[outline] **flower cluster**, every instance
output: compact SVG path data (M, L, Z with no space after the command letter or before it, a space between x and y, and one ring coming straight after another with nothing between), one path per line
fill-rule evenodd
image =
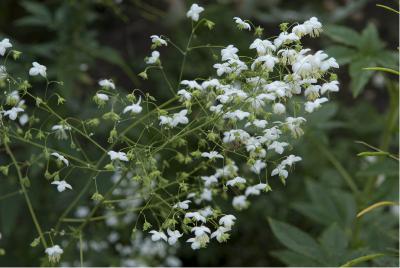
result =
M121 229L135 222L133 233L139 235L138 226L149 236L124 246L115 230L110 231L109 244L93 243L93 248L99 251L111 245L126 259L128 265L131 255L140 254L133 249L137 243L144 243L147 251L153 252L156 244L159 250L154 253L166 257L167 247L176 247L183 239L195 250L206 247L213 239L220 243L229 240L236 218L233 211L247 208L252 198L270 190L269 179L279 179L284 183L295 166L302 158L292 153L294 141L303 135L307 114L317 112L329 99L330 94L339 91L339 82L331 71L339 67L336 60L322 51L316 51L303 47L302 38L317 37L322 30L322 24L314 17L290 28L285 24L281 24L281 33L275 38L262 38L260 29L247 20L235 17L234 21L240 30L255 31L257 37L247 45L252 56L242 56L234 43L222 47L218 61L210 67L213 74L209 77L185 78L183 70L187 55L202 46L190 47L195 29L204 24L210 28L213 22L200 18L204 8L194 3L186 14L192 21L192 34L184 51L164 36L151 35L151 56L144 59L148 67L139 75L147 80L147 70L160 70L174 98L159 105L154 97L137 89L126 95L112 79L101 79L92 98L97 107L98 116L90 119L63 117L51 107L47 91L54 82L48 80L46 67L35 61L26 73L38 80L46 82L46 92L38 97L31 92L29 82L12 78L4 65L0 66L0 79L9 82L8 90L0 108L0 124L5 143L20 141L44 149L35 165L44 170L44 178L50 180L49 187L54 184L62 199L69 194L77 195L64 215L48 233L57 236L65 233L61 226L78 223L79 233L92 221L104 221L106 226ZM178 84L174 87L164 71L158 47L177 48L184 58ZM51 262L58 262L64 251L59 245L48 247L39 227L40 239ZM76 210L76 219L65 218L83 196L90 198L91 205ZM0 41L0 55L4 56L12 46L8 38ZM220 211L216 198L230 202L232 211ZM85 174L80 179L87 178L88 184L77 192L81 181L75 181L72 174ZM47 144L64 144L70 141L71 151L56 148ZM86 155L82 146L90 147L96 155ZM36 107L28 107L23 98L31 98ZM15 161L14 165L21 175L24 167ZM28 177L20 179L22 186L29 185ZM61 96L54 93L52 97L57 96L59 105L65 102ZM105 128L109 133L108 139L101 140ZM102 177L103 187L98 187L97 177ZM12 150L6 149L11 159L15 159ZM86 242L82 241L78 244L82 251ZM75 233L70 235L71 241L77 237ZM82 145L78 141L83 139L87 142ZM40 117L37 109L45 113Z

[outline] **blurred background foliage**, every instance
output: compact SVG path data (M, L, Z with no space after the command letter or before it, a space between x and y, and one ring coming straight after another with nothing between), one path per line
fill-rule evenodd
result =
M383 72L362 70L366 67L386 67L398 71L398 42L399 34L398 15L375 5L384 4L398 10L398 1L350 0L315 0L309 1L267 0L196 1L205 8L204 16L216 23L215 30L201 29L195 39L195 44L211 43L225 46L233 42L241 49L246 49L252 38L248 33L238 31L233 25L232 18L236 16L252 20L254 24L263 26L266 37L276 35L281 22L302 21L316 15L326 27L321 38L306 41L315 49L325 49L342 64L338 73L341 89L334 102L323 107L321 112L311 115L306 135L298 142L296 153L304 159L283 187L279 181L272 182L273 191L256 199L248 210L240 212L230 241L224 245L213 243L206 249L194 252L185 245L177 253L184 266L340 266L351 260L364 256L357 265L386 266L398 266L398 206L380 207L360 217L355 217L361 210L379 201L399 201L398 162L383 154L376 156L368 153L363 157L356 154L372 150L357 140L398 156L398 75ZM88 104L100 78L112 78L121 89L128 92L137 87L160 99L168 99L168 91L159 73L149 71L150 80L142 80L137 76L145 67L143 58L149 54L150 34L163 34L183 46L189 34L190 24L185 18L185 12L193 1L175 0L122 0L1 0L0 5L0 37L12 40L15 49L22 51L25 63L37 60L48 67L48 74L51 80L63 81L63 86L56 86L54 90L67 99L63 112L89 118L96 112ZM0 266L40 265L29 244L35 237L33 226L20 194L10 198L0 199L0 230L3 235L0 245L8 253L0 258ZM191 53L183 76L188 79L213 75L210 67L219 50L205 49ZM43 208L38 211L40 219L47 219L43 212L50 209L58 212L57 203L51 203L50 193L40 192L41 175L38 171L31 189L33 202ZM180 55L169 47L160 50L167 74L173 82L178 80ZM13 178L0 175L0 196L18 189ZM110 251L93 261L93 265L110 265L116 256ZM90 233L101 231L101 227L95 226L88 229ZM105 141L109 135L104 131Z

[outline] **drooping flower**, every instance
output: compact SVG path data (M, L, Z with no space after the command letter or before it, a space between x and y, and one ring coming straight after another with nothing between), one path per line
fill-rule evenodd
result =
M204 223L206 223L206 218L203 216L198 212L189 212L185 214L185 218L191 218L197 220L195 221L200 221Z
M219 221L220 226L221 225L224 225L224 227L229 228L231 228L234 224L235 219L236 221L236 217L233 215L226 215L222 217L221 217Z
M315 100L311 102L310 101L305 103L305 109L308 113L312 113L315 110L321 107L321 104L327 102L328 100L328 99L324 97Z
M4 38L1 42L0 40L0 55L3 56L4 56L7 48L11 48L12 46L12 45L9 40L8 38Z
M64 180L60 181L54 181L50 184L58 186L57 187L58 192L62 192L66 190L67 189L68 189L72 190L72 186L69 184Z
M222 61L227 61L233 59L239 59L237 52L239 51L236 47L232 45L228 45L227 47L221 50L221 53Z
M168 241L169 245L175 245L179 238L183 236L184 235L177 230L171 231L173 230L167 229L167 232L169 236Z
M55 263L59 262L60 259L62 254L63 254L63 250L60 246L56 245L55 245L52 247L47 248L46 247L45 252L48 256L49 260L51 263Z
M22 112L25 110L19 107L12 107L11 109L4 111L3 112L4 116L8 116L10 120L14 120L13 121L18 117L18 113Z
M246 183L246 179L245 179L241 177L234 177L236 178L227 181L226 184L228 186L234 186L238 184L244 184Z
M216 238L217 241L221 243L226 241L229 237L229 234L226 233L231 230L229 229L231 228L227 228L223 226L221 226L217 228L217 230L212 233L211 233L210 237L212 238Z
M241 18L237 17L232 18L234 19L235 23L236 23L238 28L241 30L243 29L248 30L249 30L250 32L251 28L250 24L244 21Z
M258 159L251 167L250 169L256 174L260 174L261 170L265 168L266 166L265 162L261 161L263 160Z
M46 66L42 65L37 62L33 62L32 65L33 67L30 68L29 73L30 76L35 76L40 75L45 78L46 78L46 70L47 70Z
M63 156L60 154L56 152L52 152L54 153L51 153L51 155L56 157L58 161L63 162L65 162L63 163L67 166L69 165L69 161Z
M155 48L159 46L163 46L162 45L166 46L168 45L167 41L163 39L157 35L151 35L150 37L153 44L152 48Z
M268 146L268 150L274 150L276 153L281 154L283 153L284 149L284 147L288 146L289 144L285 142L282 142L274 141Z
M189 200L186 200L179 202L174 205L173 208L179 208L185 210L187 210L189 207L189 203L191 203L191 201Z
M148 64L154 64L159 60L160 54L159 52L155 50L155 51L152 52L150 57L146 58L145 61Z
M125 161L125 162L129 161L128 157L127 157L126 153L122 152L109 151L107 154L110 156L111 161L116 160Z
M164 232L160 231L152 230L148 233L151 233L152 235L151 237L152 241L157 242L155 241L164 240L166 243L168 240L168 239Z
M213 151L209 152L204 152L200 155L203 157L209 158L210 159L219 158L223 159L224 157L216 151Z
M114 89L116 88L114 82L110 79L103 79L99 81L98 84L102 87L108 89Z
M141 113L142 109L141 105L140 107L141 100L141 96L140 95L138 102L130 105L124 108L123 113L125 113L130 112L134 114L138 114Z
M252 49L256 49L257 52L259 56L264 55L270 53L276 50L276 47L268 40L262 40L258 38L253 41L249 48Z
M54 125L52 128L53 132L54 130L58 139L67 139L68 137L67 133L65 132L71 130L71 128L70 126L61 124L62 125Z
M208 187L215 183L218 183L218 179L213 175L209 176L201 176L201 178L204 182L205 187Z

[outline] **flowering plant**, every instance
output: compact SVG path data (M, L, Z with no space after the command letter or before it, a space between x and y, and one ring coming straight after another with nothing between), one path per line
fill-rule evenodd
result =
M172 97L162 105L150 94L137 89L125 95L111 79L102 79L92 101L98 106L97 116L91 118L63 115L57 110L66 100L54 91L62 82L48 80L46 66L34 61L28 73L46 88L37 94L28 80L15 77L7 71L7 62L11 58L17 61L21 53L13 49L8 38L0 42L0 54L5 57L0 69L1 85L6 92L2 101L0 122L1 142L10 160L1 167L6 176L10 168L16 171L27 204L39 236L32 245L42 244L50 262L57 263L68 246L77 240L82 264L85 226L98 221L105 221L107 226L131 226L136 237L140 229L149 234L151 241L175 246L183 238L195 250L205 247L213 238L220 243L227 241L236 219L235 215L221 209L219 203L228 199L234 209L241 210L249 206L253 197L272 190L268 180L279 178L284 183L295 166L302 158L289 152L294 146L294 140L302 137L306 114L316 112L327 101L330 93L339 91L339 84L331 70L339 67L336 60L322 51L313 52L301 44L302 37L318 37L323 25L315 17L297 25L280 24L281 33L276 37L266 39L262 37L262 28L238 17L233 18L239 30L254 31L256 38L249 45L250 55L240 55L234 44L213 46L209 45L192 46L193 38L198 27L214 28L213 22L200 16L205 9L194 3L186 15L192 22L192 30L184 50L168 37L151 35L152 52L144 61L149 65L139 76L148 80L150 70L159 70ZM43 176L60 196L73 192L74 197L51 227L46 230L40 225L29 197L30 171L34 166L43 172ZM220 49L220 59L212 67L217 74L208 77L199 77L190 80L182 76L186 60L194 50L210 47ZM176 48L183 57L180 74L176 84L165 74L161 53L155 49L163 46ZM15 157L13 147L16 143L39 148L39 153L27 163ZM96 134L106 127L110 137L105 142ZM78 207L78 201L89 192L92 201ZM119 233L112 231L108 239L111 244L119 240ZM82 188L76 187L78 178L87 180ZM98 151L93 155L85 154L89 147ZM70 150L61 149L64 143L70 143ZM110 185L102 191L98 184ZM121 254L128 250L120 245ZM111 176L111 184L103 183ZM76 217L68 216L75 210Z

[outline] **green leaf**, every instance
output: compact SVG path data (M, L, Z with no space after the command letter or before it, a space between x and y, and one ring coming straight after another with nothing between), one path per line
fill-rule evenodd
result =
M385 44L381 41L376 27L374 24L371 23L362 31L361 35L361 39L356 43L355 44L363 53L368 55L372 55L376 54L379 55L380 51L382 51L385 46Z
M273 233L281 243L287 247L295 252L316 260L318 260L318 256L321 256L320 252L319 247L316 241L310 236L296 227L290 225L286 223L282 222L269 218L269 223Z
M278 251L274 251L270 252L270 256L271 255L280 260L280 261L288 266L293 267L300 267L298 266L305 267L317 267L322 265L319 263L301 254L288 250L276 250Z
M356 50L348 47L342 46L337 46L331 46L326 49L327 54L335 58L340 65L343 65L349 63L353 59L357 52Z
M339 228L338 224L333 224L325 230L322 234L319 240L322 247L326 254L328 263L333 266L339 265L345 261L345 255L347 247L349 242L347 237L343 230Z
M23 1L21 4L25 10L26 10L34 16L32 16L30 17L35 17L42 20L42 21L47 23L51 23L52 19L52 15L50 11L46 6L45 4L41 4L33 1Z
M326 25L324 29L324 33L333 40L340 43L347 45L351 47L355 47L358 42L359 44L361 37L356 31L355 31L349 28L343 26L331 25Z
M349 71L351 79L351 90L353 94L354 97L356 97L361 93L371 77L374 72L370 71L366 71L362 68L369 67L376 64L368 57L366 58L361 58L351 63L350 66Z

